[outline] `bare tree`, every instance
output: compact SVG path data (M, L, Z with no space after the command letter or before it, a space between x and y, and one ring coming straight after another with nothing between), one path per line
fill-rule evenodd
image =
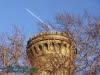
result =
M26 42L25 44L26 40L26 35L22 32L21 32L19 28L15 25L14 27L13 25L13 29L14 29L12 33L8 34L9 33L5 33L0 36L0 67L11 66L16 65L25 66L29 66L29 62L27 61L28 59L27 60L26 49Z

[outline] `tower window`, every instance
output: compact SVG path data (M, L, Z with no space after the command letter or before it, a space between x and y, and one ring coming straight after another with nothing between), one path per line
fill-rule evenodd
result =
M34 55L34 54L32 50L33 49L30 49L30 53L33 57Z
M36 47L34 47L34 51L35 51L37 55L38 53Z
M54 42L52 42L52 46L55 46Z
M40 45L39 44L39 49L42 50L42 46Z
M58 46L61 47L61 43L58 43Z
M44 43L44 45L48 50L48 44L46 43Z

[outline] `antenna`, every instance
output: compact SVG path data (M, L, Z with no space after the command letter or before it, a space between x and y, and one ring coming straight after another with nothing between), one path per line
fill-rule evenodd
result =
M31 11L29 9L25 9L25 10L38 20L42 23L46 25L47 25L50 30L53 30L51 26L47 24L41 19Z

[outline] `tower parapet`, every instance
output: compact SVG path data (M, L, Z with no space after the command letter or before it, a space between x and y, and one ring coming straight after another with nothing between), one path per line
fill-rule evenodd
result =
M51 63L55 65L54 66L56 65L56 69L57 67L61 67L59 66L64 63L64 65L68 67L69 63L70 63L69 59L70 57L70 60L74 62L74 61L76 57L76 46L75 42L71 37L70 35L63 32L64 33L60 33L59 31L55 33L53 31L49 33L45 32L43 33L39 33L38 35L35 35L31 38L29 40L27 44L27 54L30 60L31 66L35 68L40 68L41 70L45 69L49 71L50 72L52 69L53 71L53 65L50 66ZM42 74L46 75L44 74L49 72L46 71L44 72L45 71L40 71L40 74L44 73ZM59 73L58 75L60 75Z

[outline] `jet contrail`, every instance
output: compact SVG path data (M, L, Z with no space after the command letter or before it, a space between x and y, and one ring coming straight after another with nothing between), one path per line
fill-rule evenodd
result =
M46 24L45 22L32 12L28 9L24 9L34 17L37 18L40 22L48 26L48 29L49 27L51 31L52 29L52 27L51 26Z

